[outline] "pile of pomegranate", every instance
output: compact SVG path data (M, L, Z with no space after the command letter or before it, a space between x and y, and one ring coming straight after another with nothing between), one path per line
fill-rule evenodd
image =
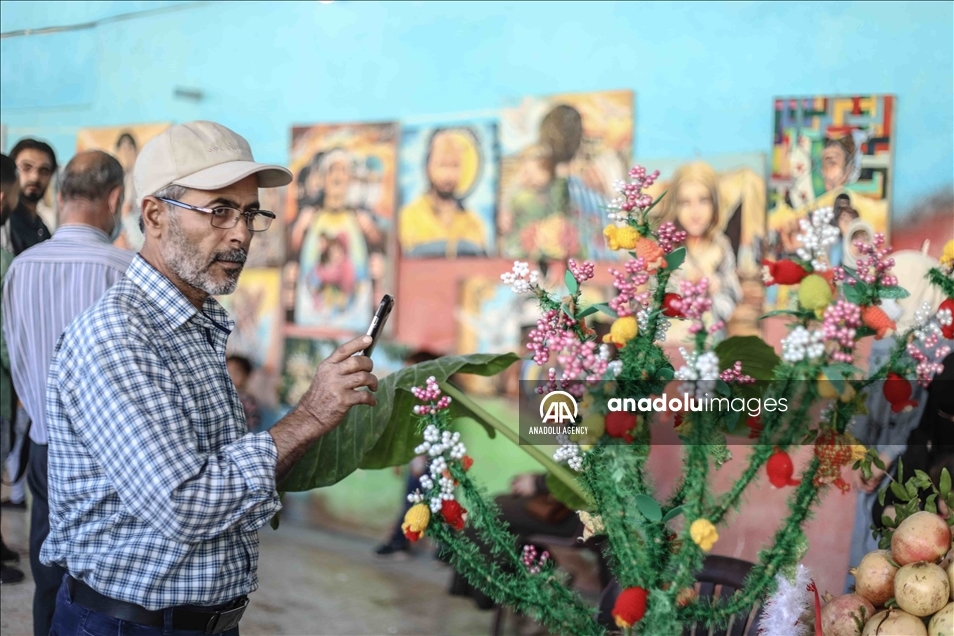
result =
M890 550L876 550L866 555L858 566L851 571L856 581L854 593L835 598L826 604L822 611L823 636L954 636L954 547L951 530L943 518L935 514L921 511L905 519L893 533Z

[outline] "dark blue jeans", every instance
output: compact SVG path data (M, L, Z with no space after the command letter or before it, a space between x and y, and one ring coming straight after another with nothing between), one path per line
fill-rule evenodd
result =
M134 623L117 619L91 610L71 600L65 581L59 589L56 599L56 607L49 636L199 636L205 632L194 630L175 630L172 626L172 609L165 610L165 626L161 628ZM223 632L223 636L239 636L239 627Z

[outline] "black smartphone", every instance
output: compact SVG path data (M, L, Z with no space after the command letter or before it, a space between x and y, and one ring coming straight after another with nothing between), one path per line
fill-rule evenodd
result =
M373 317L366 334L372 337L372 342L366 349L356 354L359 355L371 356L395 303L394 297L389 294L385 294L380 303Z

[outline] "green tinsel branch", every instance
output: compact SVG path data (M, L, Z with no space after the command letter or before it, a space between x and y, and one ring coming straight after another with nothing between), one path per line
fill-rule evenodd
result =
M592 608L559 579L552 561L539 573L533 574L526 568L516 547L516 540L500 517L498 507L469 477L458 462L449 466L453 478L460 484L470 508L468 519L480 538L490 549L491 554L502 557L514 572L507 579L522 592L525 604L536 612L542 622L551 627L564 627L568 624L591 620ZM479 577L472 583L482 589L485 579L483 569L491 569L498 574L501 568L495 563L486 563L484 556L479 551L464 564ZM572 615L572 620L564 616L557 617L549 609L552 605L563 608L562 613ZM504 596L499 599L492 594L488 594L498 602L506 602L508 597ZM435 533L447 529L443 524L438 524Z
M928 277L931 283L941 289L944 294L949 298L954 298L954 277L950 274L945 274L941 269L933 268L928 271Z
M681 544L678 550L671 558L661 577L662 581L670 583L667 594L674 603L676 597L683 588L691 587L694 581L693 574L701 568L705 554L693 540L690 531L692 522L705 518L711 495L708 482L709 462L709 454L706 442L707 432L705 428L702 415L692 414L690 420L692 428L689 435L685 479L688 484L683 514L685 522L680 536ZM653 608L649 608L648 612L654 612Z
M537 584L543 581L552 582L553 576L542 577L528 572L522 562L522 556L516 548L516 539L509 531L507 524L502 520L499 509L493 500L486 496L485 491L474 483L459 464L455 463L450 468L453 478L460 483L471 509L473 525L482 540L490 547L492 554L500 555L507 559L515 570L523 573L529 583ZM581 603L580 598L564 585L551 585L550 593L558 597L560 602L573 605ZM555 566L551 560L541 574L551 574Z
M627 467L621 464L617 449L627 447L613 446L597 446L585 456L581 480L592 495L600 513L610 548L607 554L610 567L617 581L624 587L649 585L644 579L647 565L644 561L647 553L636 548L645 546L644 538L636 534L637 523L634 517L635 507L627 493L618 483L625 473ZM638 539L639 546L635 545L633 539Z
M808 412L813 404L809 396L811 389L809 383L805 383L807 387L798 401L799 407L789 417L785 417L786 412L776 411L768 412L763 421L764 427L746 468L727 493L722 496L710 519L713 524L719 525L731 509L737 507L742 494L774 452L775 445L784 450L788 448L802 432L801 424L806 421ZM777 395L771 396L777 399L793 399L796 394L797 386L793 377L786 377ZM778 438L773 440L780 429L783 434Z
M603 636L606 631L593 620L593 609L580 600L576 603L556 602L549 590L565 586L564 582L556 580L554 572L544 571L534 576L541 577L540 581L530 582L503 571L497 564L487 561L478 546L464 536L442 523L436 523L433 528L429 526L428 531L451 556L452 566L473 585L479 588L499 604L506 604L518 612L532 617L546 626L561 633L591 636Z
M770 548L759 553L758 562L751 572L743 587L727 600L701 599L676 610L684 622L703 622L709 626L724 625L732 616L750 611L756 602L764 602L777 588L776 574L797 563L804 555L804 537L801 528L810 515L811 509L819 499L821 489L814 485L814 480L821 463L816 455L801 474L801 482L789 502L790 513L776 533Z

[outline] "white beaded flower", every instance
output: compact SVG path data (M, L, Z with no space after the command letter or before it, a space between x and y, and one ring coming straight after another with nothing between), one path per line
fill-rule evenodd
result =
M512 270L501 275L501 280L506 284L511 285L512 291L517 294L523 294L529 292L532 286L537 283L539 272L535 271L531 272L529 268L529 264L525 262L515 261Z
M715 384L719 377L719 365L718 356L713 352L708 352L700 355L696 350L688 354L684 347L680 347L679 351L687 363L674 373L675 378L687 382L679 390L686 393L694 392L699 399L704 399L709 391L714 390Z
M834 213L832 207L824 207L814 211L811 216L811 221L802 218L799 222L801 233L796 237L803 245L797 249L798 256L803 260L811 262L813 268L817 271L824 271L828 270L827 253L829 248L839 241L840 230L831 223L834 217Z
M787 362L796 363L805 360L813 360L822 356L825 350L824 345L825 336L821 330L810 331L802 326L797 326L782 342L782 359Z

